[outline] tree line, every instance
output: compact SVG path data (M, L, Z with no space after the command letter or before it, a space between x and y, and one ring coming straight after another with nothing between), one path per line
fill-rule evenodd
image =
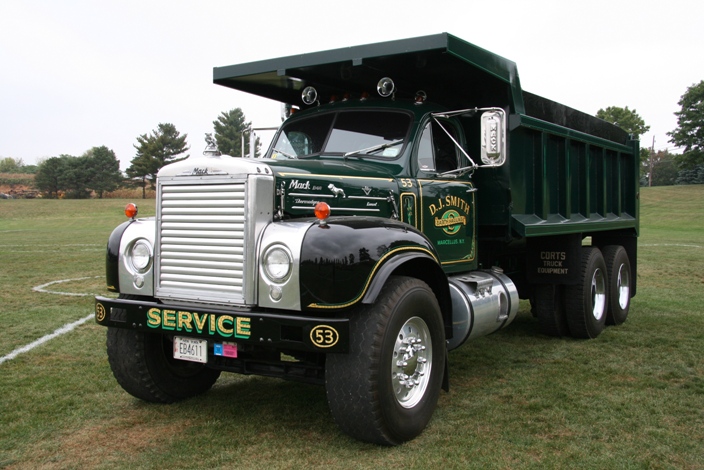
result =
M683 184L704 184L704 79L698 83L688 87L678 102L680 110L675 113L677 120L677 126L675 130L666 134L671 138L667 141L675 146L683 149L682 154L673 154L666 150L655 151L654 147L641 146L641 185L652 186ZM597 112L596 117L600 118L617 125L638 138L650 129L634 109L615 107L608 107Z
M60 196L80 198L89 197L93 194L99 197L122 186L140 187L145 198L147 188L154 189L159 168L188 157L187 133L182 135L172 123L160 123L151 133L138 136L135 146L136 154L126 172L126 177L119 171L119 162L113 151L104 146L92 148L80 157L65 155L48 158L35 167L11 158L0 159L0 173L35 173L35 185L47 198ZM672 154L668 150L657 151L644 145L641 149L641 185L704 184L704 80L687 88L679 101L680 110L675 113L677 117L677 128L668 134L670 143L683 149L682 154ZM239 107L226 112L222 112L213 123L215 145L221 153L233 156L247 156L250 152L248 139L243 140L252 127ZM650 128L634 109L613 106L597 110L596 116L620 127L639 139ZM260 156L260 144L258 139L255 143L255 156ZM211 134L206 134L206 142L210 142Z
M155 189L157 173L163 166L189 157L187 139L187 134L181 134L172 123L161 123L149 133L138 136L134 145L136 153L124 175L119 168L119 161L113 151L105 146L92 148L79 157L64 154L44 160L31 173L35 173L34 185L46 198L87 198L93 195L101 199L106 192L113 191L121 187L138 187L142 189L142 195L145 199L147 188ZM245 136L251 129L251 123L246 121L245 115L239 107L227 112L222 112L213 123L216 147L221 153L236 156L242 156L242 139L245 138L244 147L244 154L249 155L249 143ZM21 161L10 158L0 161L0 165L7 167L7 172L20 173L24 167ZM255 144L255 157L260 156L260 145L258 139Z

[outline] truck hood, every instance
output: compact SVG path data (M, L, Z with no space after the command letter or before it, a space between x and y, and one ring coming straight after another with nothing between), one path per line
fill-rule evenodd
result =
M286 215L292 217L312 216L316 202L325 202L331 207L331 215L358 216L394 217L398 212L395 201L398 195L398 184L389 164L352 160L266 160L276 177L276 188L283 197L276 202L280 207L282 199Z
M234 157L227 155L205 155L201 156L192 156L184 160L163 167L158 173L158 177L199 176L218 175L239 175L269 173L279 177L292 174L345 176L350 177L366 177L370 175L388 178L392 178L402 170L402 166L385 163L362 161L353 157L347 160L331 160L309 159L294 160L254 159Z
M313 215L313 208L317 202L324 201L331 207L331 215L396 217L398 213L397 203L399 191L396 175L401 172L401 166L371 162L352 158L347 160L328 160L310 159L302 160L246 159L220 155L207 155L194 157L163 167L158 174L160 179L173 179L196 176L202 178L222 176L273 175L277 192L275 206L281 208L283 202L283 210L287 217L308 217Z

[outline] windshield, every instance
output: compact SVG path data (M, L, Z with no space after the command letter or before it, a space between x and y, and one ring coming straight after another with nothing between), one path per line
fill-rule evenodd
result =
M344 111L314 116L290 122L283 127L271 150L270 158L299 158L323 153L361 156L368 155L379 157L395 157L400 153L411 122L411 115L401 112L365 110L363 111Z

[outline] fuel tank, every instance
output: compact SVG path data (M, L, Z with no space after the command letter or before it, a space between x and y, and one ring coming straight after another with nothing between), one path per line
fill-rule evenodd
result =
M448 343L448 351L457 348L466 341L493 333L510 324L514 319L517 313L519 304L519 297L516 287L509 277L504 274L500 268L496 267L489 270L474 271L449 277L449 281L453 312L453 337Z

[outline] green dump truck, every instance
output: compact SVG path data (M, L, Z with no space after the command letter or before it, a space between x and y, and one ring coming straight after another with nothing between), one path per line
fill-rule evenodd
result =
M118 298L96 297L96 321L107 328L108 359L117 381L128 393L149 402L174 402L209 390L222 371L278 377L324 385L333 418L345 433L365 441L393 446L418 436L430 420L441 390L449 388L448 352L471 340L508 326L517 314L519 299L529 299L542 333L595 339L606 325L625 322L636 287L639 143L616 126L522 90L515 64L447 33L215 68L214 83L282 102L288 114L262 159L232 158L211 147L202 154L167 166L158 173L156 217L143 219L133 216L113 231L107 246L107 285Z

